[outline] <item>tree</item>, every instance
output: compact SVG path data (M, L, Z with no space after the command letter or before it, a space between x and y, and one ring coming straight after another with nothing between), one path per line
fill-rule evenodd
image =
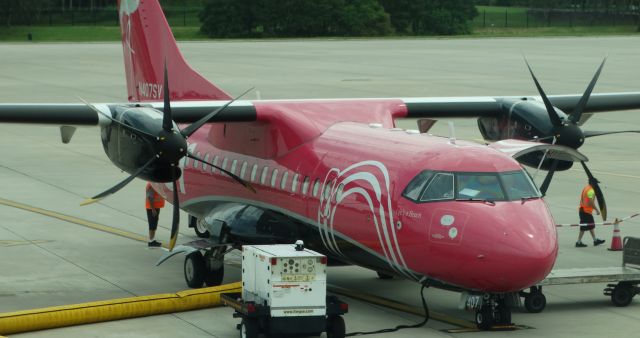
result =
M376 0L348 0L342 12L342 20L343 26L341 35L358 36L382 36L391 34L393 30L389 16L385 11L381 4Z
M400 34L429 34L444 35L461 34L470 33L471 29L469 22L478 14L477 10L472 0L380 0L386 11L390 14L392 23L396 31Z
M8 28L9 27L14 24L26 24L28 25L36 21L35 19L52 4L50 0L5 0L3 3L0 14L0 18Z
M208 0L199 16L201 23L201 32L211 37L225 38L236 37L246 37L251 35L253 27L252 18L252 7L253 1L249 0Z

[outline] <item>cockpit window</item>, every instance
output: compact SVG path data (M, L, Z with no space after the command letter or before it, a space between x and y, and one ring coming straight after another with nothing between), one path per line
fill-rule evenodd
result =
M412 200L417 201L421 193L426 185L428 181L434 173L433 171L423 171L414 178L408 185L405 189L403 193L404 196Z
M533 182L530 176L524 171L516 171L512 172L507 172L499 174L506 191L509 200L515 200L541 197L541 194Z
M437 173L430 181L427 186L420 198L420 201L424 202L428 201L443 200L452 199L454 196L454 175L451 173Z
M483 201L511 201L542 197L529 175L523 170L498 173L476 172L438 172L427 170L417 175L407 186L403 192L403 196L415 202L425 202L449 200L472 201L478 200Z
M457 173L457 182L456 186L457 192L457 199L481 200L498 201L505 200L505 196L503 191L497 174L493 173Z

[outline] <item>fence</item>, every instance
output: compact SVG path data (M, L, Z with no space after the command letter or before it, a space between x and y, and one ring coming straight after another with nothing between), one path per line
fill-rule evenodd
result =
M74 25L85 26L89 25L98 26L115 26L119 25L119 18L117 9L113 8L97 9L92 10L84 9L65 10L55 9L48 9L38 10L27 13L22 12L18 13L12 13L0 8L0 23L14 25L43 26L63 26ZM199 18L199 14L202 8L198 7L177 7L175 8L164 8L165 15L171 26L200 26Z
M636 12L619 12L611 11L607 12L599 11L584 11L569 9L558 9L552 10L531 8L533 9L511 7L485 7L479 9L479 15L473 21L473 26L477 28L498 27L528 28L537 27L563 27L586 26L606 26L629 25L638 25L640 14Z

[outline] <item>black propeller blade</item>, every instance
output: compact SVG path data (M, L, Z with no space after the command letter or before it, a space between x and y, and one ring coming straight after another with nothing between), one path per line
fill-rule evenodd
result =
M247 90L224 105L213 111L204 117L193 123L187 127L182 130L181 133L185 138L187 138L197 131L201 127L216 115L225 109L231 104L243 96L250 91L254 89L254 87L252 87Z
M254 187L250 184L236 175L222 168L204 160L198 157L191 153L187 153L187 155L186 156L193 159L209 165L219 170L229 176L237 182L241 184L249 190L254 193L256 193L256 191Z
M175 170L172 170L173 199L173 216L172 223L170 240L169 245L169 251L172 251L175 245L179 231L179 227L180 217L179 213L180 209L180 205L178 191L177 180L175 176Z
M606 61L606 57L605 57L595 74L577 105L572 113L568 118L572 123L577 124L580 120L580 119L592 92L595 85L599 77L603 67Z
M148 167L158 159L154 156L135 172L130 176L124 180L114 186L99 194L91 198L87 199L80 204L82 206L90 204L97 202L106 197L120 190L138 176Z
M536 86L539 93L545 105L549 118L553 125L557 127L562 126L562 121L556 112L554 107L550 101L539 83L528 62L525 57L525 62L528 68Z
M540 185L540 190L543 195L546 195L546 191L547 191L558 165L559 161L560 160L554 159L548 172L541 186Z
M163 92L163 99L164 103L163 112L163 129L168 132L173 131L173 122L171 109L170 104L170 94L167 69L166 60L164 66Z
M602 217L604 221L606 221L607 213L606 201L605 200L604 195L599 185L599 181L594 177L584 162L581 162L583 168L588 177L589 183L594 189Z
M584 131L584 137L586 138L598 136L613 134L624 133L640 133L640 130L627 130L625 131Z

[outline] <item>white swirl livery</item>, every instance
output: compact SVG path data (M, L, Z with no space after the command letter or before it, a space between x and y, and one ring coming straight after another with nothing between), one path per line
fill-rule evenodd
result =
M320 195L320 202L318 212L318 225L321 238L326 248L335 254L344 257L337 243L334 228L334 216L338 206L343 199L352 194L357 194L363 197L368 203L371 213L371 218L374 224L383 253L389 265L394 271L411 279L418 279L408 267L404 259L397 238L391 198L389 174L385 165L378 161L364 161L352 165L343 170L332 168L325 177ZM378 176L384 181L380 182ZM367 185L369 189L362 188Z

